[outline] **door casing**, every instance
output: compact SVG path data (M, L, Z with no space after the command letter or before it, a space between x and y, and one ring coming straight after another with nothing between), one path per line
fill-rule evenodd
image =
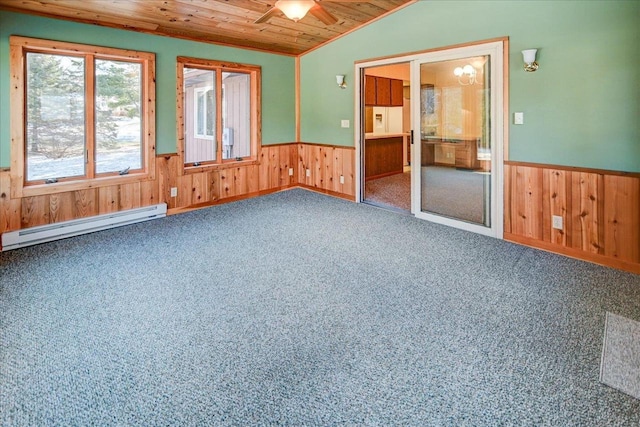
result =
M498 238L503 238L504 216L504 187L503 168L508 138L506 125L508 121L508 98L506 82L508 78L505 65L508 64L508 37L435 49L409 54L363 61L355 63L355 101L354 140L356 164L355 169L355 182L356 202L362 202L363 167L362 148L364 141L364 125L363 121L364 107L364 73L366 68L401 63L409 62L411 67L411 99L419 99L420 77L416 70L419 66L419 61L436 61L454 59L467 56L490 55L492 59L490 64L492 96L491 108L492 128L492 152L491 187L492 195L491 208L491 228L435 215L420 213L420 201L416 194L420 189L416 188L419 184L419 168L412 168L411 190L412 200L412 213L418 217L434 222ZM415 111L418 106L412 101L412 127L414 135L419 135ZM419 144L411 144L411 159L420 159Z

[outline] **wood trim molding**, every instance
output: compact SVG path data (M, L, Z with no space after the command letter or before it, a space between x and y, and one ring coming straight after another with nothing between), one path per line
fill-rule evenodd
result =
M463 48L473 46L484 44L499 42L508 42L508 36L494 38L470 42L461 43L447 46L440 46L423 50L399 53L378 57L364 59L362 60L354 61L355 65L372 62L394 59L398 58L398 59L435 52L459 48Z
M335 197L350 201L355 203L355 196L343 193L341 193L316 187L303 184L299 184L292 188L300 188Z
M241 195L225 198L197 204L191 205L187 207L182 207L172 208L167 210L167 215L174 215L193 211L209 207L233 202L247 199L266 195L299 187L296 185L291 185L248 193Z
M300 56L296 56L294 65L295 67L295 140L300 142L301 138L301 65Z
M503 118L503 162L506 162L509 158L509 146L510 116L509 102L510 98L509 90L510 86L509 71L509 61L510 57L509 50L510 43L508 37L505 37L503 41L503 112L502 110Z
M262 144L260 148L264 148L280 146L295 145L299 143L297 142L279 142L281 143L267 144Z
M263 144L258 148L273 147L277 146L294 145L299 143L297 142L291 141L293 142L283 142L272 144ZM177 153L160 153L155 155L156 158L166 158L177 157L180 155ZM6 168L7 172L10 168ZM1 172L3 170L1 169L0 169Z
M553 169L575 172L599 174L604 175L625 176L629 177L640 178L640 172L632 172L620 171L601 169L572 166L549 164L536 163L516 161L509 161L505 160L504 164L511 166L520 166L536 168Z
M335 145L327 143L304 142L299 142L299 144L307 146L318 146L335 148L351 150L355 150L355 146L347 146Z
M15 199L73 191L155 181L156 128L155 104L156 100L155 53L36 38L12 35L9 39L11 86L11 114L10 121L11 149L11 197ZM93 66L97 60L127 61L141 65L141 99L145 100L141 105L141 123L144 123L142 137L142 167L121 177L116 171L97 175L95 168L87 167L84 175L68 178L62 178L54 184L45 184L43 179L26 183L26 127L27 123L26 98L26 57L29 52L42 53L52 55L65 55L83 58L85 62L85 86L84 90L85 138L84 148L87 153L88 164L95 166L94 148L96 143L94 133L95 74Z
M594 253L587 252L577 249L565 247L560 247L555 244L515 234L504 232L504 240L553 253L554 253L589 262L638 274L640 274L640 264L625 261Z
M178 56L176 60L176 123L177 153L184 167L177 173L184 175L191 173L227 168L240 167L257 163L261 147L262 129L262 97L261 92L262 66L256 65L182 56ZM186 147L188 143L186 137L186 122L192 118L188 113L189 109L185 104L185 68L193 68L215 72L216 134L215 139L220 142L216 144L215 160L204 161L198 166L194 163L186 163ZM222 143L223 137L222 116L223 112L222 103L223 84L222 79L223 72L236 72L249 76L249 109L250 131L250 155L243 160L223 159Z

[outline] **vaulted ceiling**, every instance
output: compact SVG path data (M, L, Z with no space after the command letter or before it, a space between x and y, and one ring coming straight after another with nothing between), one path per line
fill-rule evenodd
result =
M301 20L294 22L285 17L280 11L274 11L266 22L254 23L273 8L276 0L0 0L0 9L136 31L167 36L293 55L301 54L339 36L415 1L411 0L316 0L321 8L338 20L332 24L324 24L316 15L309 13Z

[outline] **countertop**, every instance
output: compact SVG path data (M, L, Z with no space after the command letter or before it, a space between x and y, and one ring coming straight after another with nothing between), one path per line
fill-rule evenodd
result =
M381 134L367 133L365 134L365 138L366 140L373 139L382 139L386 138L401 137L408 136L411 134L409 133L387 133Z
M423 143L436 144L446 143L455 144L470 142L475 142L480 138L474 137L465 137L463 136L455 138L448 138L427 136L422 138L421 140Z

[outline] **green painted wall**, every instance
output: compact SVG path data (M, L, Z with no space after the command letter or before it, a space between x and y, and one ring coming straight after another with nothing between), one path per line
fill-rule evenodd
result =
M521 126L510 125L510 160L640 172L640 57L637 50L640 37L640 1L421 1L306 55L301 58L301 137L303 141L353 146L353 129L340 129L340 119L354 119L354 61L362 60L505 36L510 38L510 123L514 111L525 112L525 124ZM523 72L521 49L538 48L539 71L533 73ZM346 74L349 87L345 90L337 89L334 78L335 74Z
M16 35L153 52L156 56L156 107L157 153L176 153L176 56L187 56L260 65L262 69L262 144L267 144L295 141L295 116L294 57L285 56L163 37L107 28L0 11L0 167L8 167L10 163L9 96L10 81L9 74L9 35Z

